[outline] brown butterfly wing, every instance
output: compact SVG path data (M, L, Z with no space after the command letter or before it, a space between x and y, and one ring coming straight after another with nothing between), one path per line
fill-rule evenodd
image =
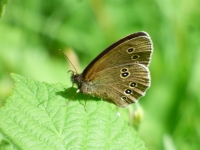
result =
M120 40L109 47L105 50L93 60L83 72L82 75L83 82L82 84L81 91L86 94L90 94L94 96L100 97L121 107L125 107L130 104L136 101L140 96L144 95L145 91L150 85L150 78L149 71L147 67L149 65L152 49L152 44L150 38L147 33L143 32L139 32L130 35Z
M149 71L147 67L143 65L137 64L133 64L135 65L122 65L114 67L112 67L97 73L94 81L92 81L91 88L89 85L88 91L92 91L91 94L95 96L100 97L103 99L116 104L117 106L121 107L125 107L130 104L137 101L138 98L144 95L146 90L150 85L150 80ZM123 73L128 73L129 75L125 77L123 77ZM127 71L123 72L123 70Z
M137 63L139 64L143 64L146 66L150 65L149 64L152 50L152 43L150 38L147 33L143 32L139 32L130 35L116 42L106 49L95 58L86 68L83 72L82 74L84 79L89 79L94 78L96 73L107 68L123 64L129 64L129 63L133 64ZM133 47L133 51L128 53L127 51ZM133 59L133 58L135 56L139 58Z

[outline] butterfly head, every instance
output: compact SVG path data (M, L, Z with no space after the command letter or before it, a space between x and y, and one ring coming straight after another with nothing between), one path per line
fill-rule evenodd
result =
M75 83L78 87L80 90L82 83L82 74L79 74L71 70L69 71L73 74L71 74L71 79L72 83Z

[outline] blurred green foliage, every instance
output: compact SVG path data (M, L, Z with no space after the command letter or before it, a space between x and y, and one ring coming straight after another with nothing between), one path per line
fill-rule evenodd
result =
M196 0L165 0L161 1L157 0L109 0L105 1L99 0L71 0L59 1L53 0L50 2L36 0L32 1L12 1L7 8L6 12L0 22L0 106L2 106L6 98L12 92L13 82L9 75L10 71L33 79L52 83L61 82L70 85L70 74L66 74L70 67L62 53L57 50L62 48L67 53L71 48L69 57L73 63L74 59L74 52L80 61L80 72L86 67L89 62L105 48L117 40L129 34L139 31L147 31L153 40L154 50L150 68L152 79L152 84L145 97L141 98L140 103L143 109L144 115L143 120L138 129L139 135L146 143L146 147L150 150L174 150L178 149L185 150L192 150L199 149L200 145L200 77L200 9L200 1Z

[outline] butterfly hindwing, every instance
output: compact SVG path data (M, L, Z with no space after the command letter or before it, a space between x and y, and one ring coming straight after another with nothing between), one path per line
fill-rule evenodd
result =
M92 90L91 94L97 97L101 97L105 100L110 101L121 107L124 107L132 103L136 102L138 98L144 95L146 90L150 85L150 77L148 68L146 66L138 64L134 64L132 65L123 65L106 69L107 70L101 70L103 71L97 73L94 80L91 80L90 85L92 86L88 86L88 91ZM123 77L123 73L128 75Z

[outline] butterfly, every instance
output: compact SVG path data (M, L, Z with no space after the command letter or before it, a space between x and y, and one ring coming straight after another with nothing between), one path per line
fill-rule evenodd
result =
M153 50L153 45L150 36L145 32L138 32L129 35L116 42L107 48L98 55L84 70L81 74L73 71L71 77L71 82L76 84L78 88L78 92L88 95L101 98L106 101L113 103L120 107L125 107L132 103L134 103L142 96L144 96L147 89L150 85L150 73L148 67L151 59L151 55Z

